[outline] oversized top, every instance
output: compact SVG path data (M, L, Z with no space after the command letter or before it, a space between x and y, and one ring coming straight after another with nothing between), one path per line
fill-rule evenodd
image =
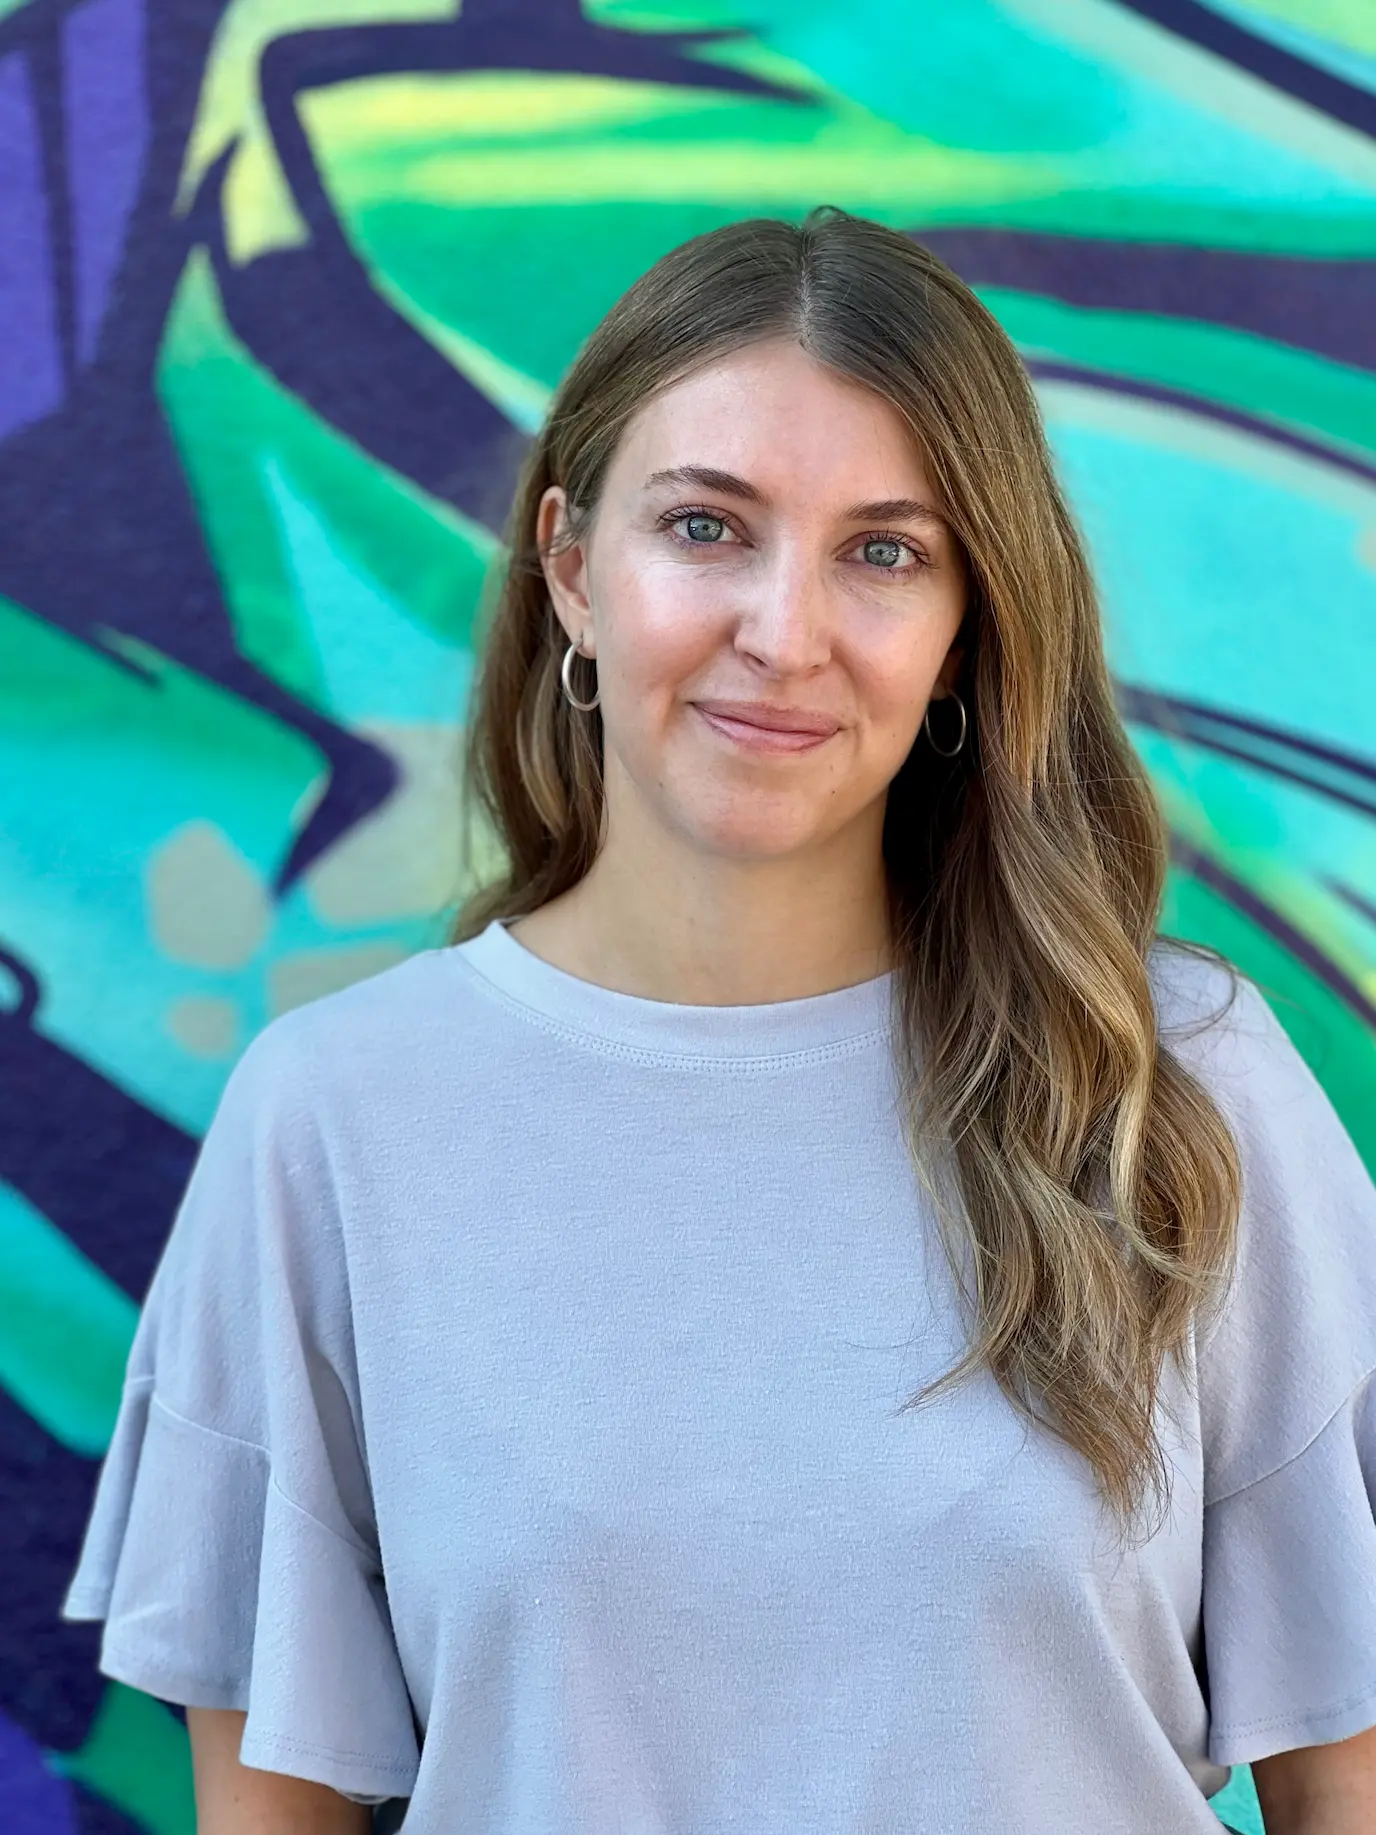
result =
M1376 1189L1320 1085L1250 982L1224 1016L1228 980L1216 966L1158 943L1150 966L1163 1040L1210 1084L1241 1139L1245 1189L1240 1270L1226 1310L1192 1336L1197 1402L1175 1380L1171 1518L1144 1547L1116 1542L1083 1458L1017 1412L985 1375L913 1411L901 1405L961 1354L955 1290L899 1123L888 1040L890 977L794 1001L732 1008L665 1004L600 988L543 962L497 922L466 945L434 950L272 1021L231 1073L145 1306L67 1617L104 1618L103 1671L173 1703L247 1709L243 1762L325 1782L364 1801L409 1796L405 1835L988 1835L1206 1835L1228 1766L1376 1725Z

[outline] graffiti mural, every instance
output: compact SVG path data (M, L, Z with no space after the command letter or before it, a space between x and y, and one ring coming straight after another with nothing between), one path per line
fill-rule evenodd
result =
M579 341L638 272L683 238L737 218L836 203L917 235L965 277L1007 328L1036 379L1056 457L1099 573L1120 705L1168 810L1175 852L1164 927L1216 943L1263 983L1371 1165L1376 1158L1376 259L1376 14L1361 0L752 0L85 0L0 0L0 1559L0 1791L12 1835L190 1835L194 1822L181 1714L96 1674L97 1628L56 1619L114 1411L132 1325L200 1137L236 1055L270 1017L439 942L458 896L457 761L479 607L520 456ZM1246 1766L1213 1803L1232 1827L1262 1829Z

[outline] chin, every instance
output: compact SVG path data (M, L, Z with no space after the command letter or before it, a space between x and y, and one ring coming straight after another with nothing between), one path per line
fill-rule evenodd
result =
M816 835L816 823L782 818L773 820L761 819L760 812L753 812L749 819L730 820L702 813L685 812L679 824L702 852L739 860L760 860L783 857L805 846Z

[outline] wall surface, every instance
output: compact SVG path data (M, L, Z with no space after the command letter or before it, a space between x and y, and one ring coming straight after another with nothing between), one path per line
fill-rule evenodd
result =
M579 341L630 280L671 244L728 220L834 202L911 231L954 265L1000 318L1035 374L1057 460L1097 565L1120 704L1168 810L1176 845L1165 927L1216 943L1263 983L1370 1163L1376 1153L1376 10L1351 0L584 0L298 0L0 0L0 1572L0 1823L13 1835L192 1830L184 1727L170 1709L96 1675L96 1629L55 1620L110 1426L136 1309L229 1065L269 1017L435 943L456 892L455 769L478 596L522 450ZM1241 1828L1260 1828L1245 1767L1214 1806Z

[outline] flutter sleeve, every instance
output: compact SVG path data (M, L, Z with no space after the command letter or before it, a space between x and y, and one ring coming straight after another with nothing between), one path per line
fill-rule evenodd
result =
M350 1292L330 1161L311 1109L316 1069L301 1042L303 1012L285 1015L260 1034L235 1066L205 1138L139 1320L115 1429L62 1616L104 1621L100 1665L103 1673L171 1703L247 1711L240 1760L251 1767L316 1780L364 1803L410 1794L419 1762L415 1722L390 1619L372 1505L352 1344Z
M1259 991L1245 980L1227 1019L1180 1052L1218 1099L1238 1140L1244 1172L1238 1267L1226 1303L1196 1340L1204 1484L1203 1625L1210 1712L1209 1757L1220 1766L1245 1763L1299 1747L1340 1741L1376 1723L1376 1186L1323 1088Z

